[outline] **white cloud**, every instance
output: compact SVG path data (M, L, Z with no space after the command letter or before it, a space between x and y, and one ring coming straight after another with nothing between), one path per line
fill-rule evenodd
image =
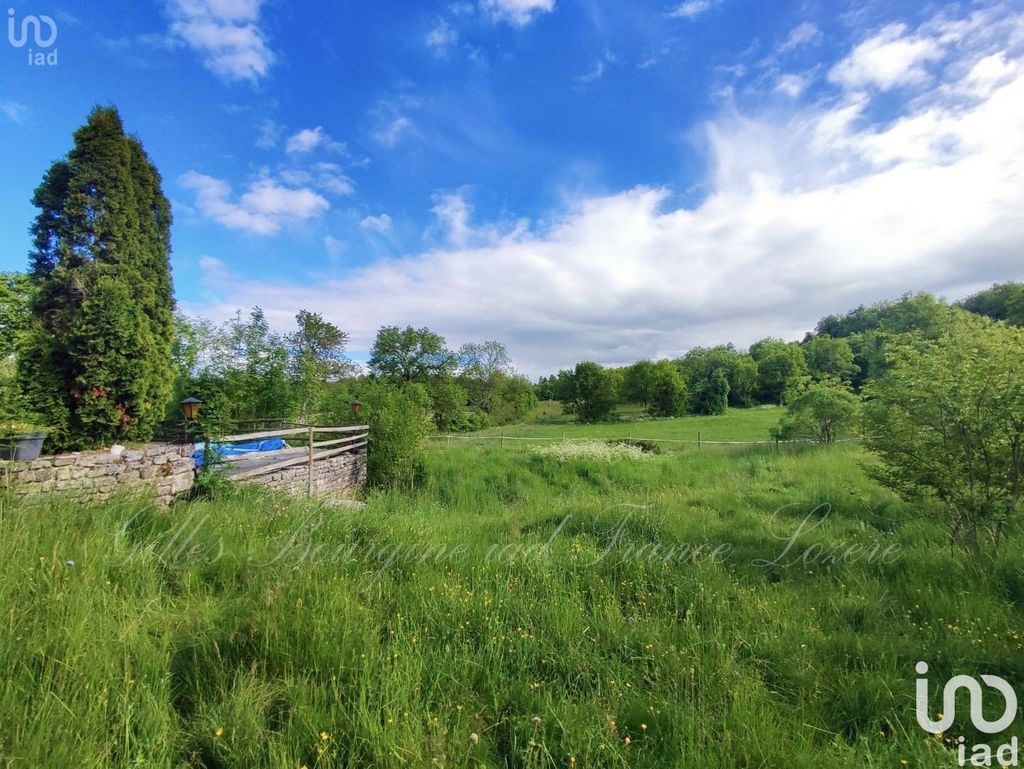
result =
M797 339L823 315L916 289L956 295L997 280L1023 279L1024 209L1024 70L1020 37L1013 41L1008 25L981 24L959 33L954 46L937 26L899 33L947 52L930 78L912 80L901 103L882 97L888 118L877 123L876 95L837 88L832 99L812 104L793 103L783 112L728 112L705 125L711 168L706 183L709 195L692 209L674 206L672 190L643 186L603 196L579 199L546 222L501 233L474 225L464 194L437 196L433 210L449 239L445 245L324 277L318 285L275 285L209 271L206 288L222 299L211 311L222 315L258 303L288 319L299 306L321 312L352 334L354 351L368 350L377 327L386 323L430 325L456 346L466 341L497 338L506 342L518 366L536 376L586 358L611 363L680 354L693 345L732 341L742 346L768 334Z
M343 255L346 245L343 241L336 238L328 234L323 240L324 246L329 258L333 261L337 260Z
M407 115L397 115L387 120L375 130L373 136L376 141L385 146L390 148L395 146L404 138L414 133L416 129L413 122Z
M804 91L809 83L805 76L790 73L781 75L777 80L774 90L784 94L792 98L798 98Z
M342 196L352 195L355 190L355 182L344 173L339 165L332 163L317 163L312 167L313 182L316 186L335 195Z
M422 100L411 92L399 92L380 99L369 110L368 114L373 123L371 134L372 140L389 149L417 135L416 124L410 115L422 107Z
M686 0L669 12L668 16L679 18L693 19L703 14L719 3L722 0Z
M469 243L471 233L469 221L473 208L464 198L461 194L441 194L435 195L435 206L431 209L446 232L449 242L456 247L463 247Z
M601 58L590 71L578 78L582 82L586 83L593 82L602 78L606 71L609 64L613 64L617 62L617 58L610 50L606 50Z
M28 106L12 101L0 101L0 116L12 123L21 124L26 122L31 112Z
M255 146L260 149L273 149L277 144L283 131L282 127L274 121L270 119L266 119L257 126L258 135Z
M972 91L987 95L995 88L1005 83L1020 72L1020 65L1016 62L1007 60L1005 52L1001 51L978 60L967 74L963 82L963 86Z
M310 188L286 188L270 178L257 179L236 201L230 185L225 181L190 170L178 180L182 187L194 191L196 198L196 207L204 216L215 221L225 227L258 235L270 235L279 231L282 226L307 220L326 212L330 207L329 202Z
M287 139L285 150L288 154L298 154L307 153L312 151L329 140L323 128L319 126L313 129L302 129Z
M942 46L935 38L907 35L908 27L900 22L885 27L872 37L856 47L851 54L833 67L829 74L830 81L851 89L860 89L871 85L883 91L896 87L921 83L930 78L926 66L942 57Z
M440 56L447 56L448 49L458 42L458 31L449 24L445 19L440 18L434 28L426 35L425 42L428 47L436 54Z
M555 0L481 0L480 7L482 11L496 21L504 21L516 26L522 27L528 25L540 14L552 12L555 7Z
M167 7L171 21L170 32L173 37L182 41L202 57L205 66L224 80L254 82L267 74L276 57L269 47L264 33L259 25L261 6L265 0L169 0Z
M787 38L779 48L779 53L786 53L802 46L820 41L823 36L817 26L813 22L805 21L800 24L791 30Z
M392 224L392 219L386 212L377 216L367 216L360 221L360 227L366 230L373 231L383 234L387 233L391 230Z

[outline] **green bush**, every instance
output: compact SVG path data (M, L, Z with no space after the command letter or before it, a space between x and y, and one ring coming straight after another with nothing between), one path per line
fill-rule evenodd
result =
M421 475L427 437L433 430L430 399L422 385L411 383L400 388L383 386L375 392L369 413L369 435L368 480L372 486L410 488Z
M820 443L832 443L841 435L853 432L860 413L859 399L843 384L833 379L811 384L791 400L778 426L770 431L772 437L785 440L808 440Z

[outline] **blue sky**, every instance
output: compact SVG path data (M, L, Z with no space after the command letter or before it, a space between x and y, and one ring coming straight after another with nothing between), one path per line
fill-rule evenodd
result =
M0 180L0 269L22 269L27 259L32 190L94 104L116 104L159 168L175 211L173 266L181 309L219 319L258 303L283 330L300 307L320 311L352 334L354 355L361 358L381 324L431 325L456 345L495 337L505 342L522 370L535 376L587 357L608 363L679 354L692 345L733 341L743 346L767 334L798 338L823 314L919 288L955 297L997 281L1023 278L1024 20L1018 5L997 3L808 2L544 0L307 3L282 0L174 0L59 3L12 1L15 39L28 16L49 16L57 27L56 66L29 66L28 48L0 38L0 139L7 151Z

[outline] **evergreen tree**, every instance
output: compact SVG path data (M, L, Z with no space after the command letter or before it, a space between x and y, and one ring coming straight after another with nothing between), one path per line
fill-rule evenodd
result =
M74 136L74 146L66 158L53 163L32 199L39 211L32 228L31 276L37 292L33 307L33 319L19 364L30 406L44 417L50 429L50 446L59 449L80 449L122 441L149 440L170 398L174 376L171 361L174 305L169 261L171 212L158 174L137 138L127 136L115 108L96 108Z

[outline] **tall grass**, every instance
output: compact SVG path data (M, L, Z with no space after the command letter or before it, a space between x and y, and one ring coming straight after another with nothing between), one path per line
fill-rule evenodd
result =
M929 510L903 503L864 478L857 447L774 451L763 449L650 456L641 461L568 460L469 446L430 454L425 482L417 492L372 495L365 510L338 509L246 489L225 499L176 505L167 511L130 497L93 508L58 498L37 506L3 507L0 523L0 757L11 767L718 767L954 767L948 743L921 731L913 717L914 663L929 660L936 685L951 673L998 673L1024 692L1024 576L1020 535L1013 534L994 561L977 564L949 550L944 531L928 519ZM826 562L854 544L889 556ZM951 734L975 735L961 717Z

